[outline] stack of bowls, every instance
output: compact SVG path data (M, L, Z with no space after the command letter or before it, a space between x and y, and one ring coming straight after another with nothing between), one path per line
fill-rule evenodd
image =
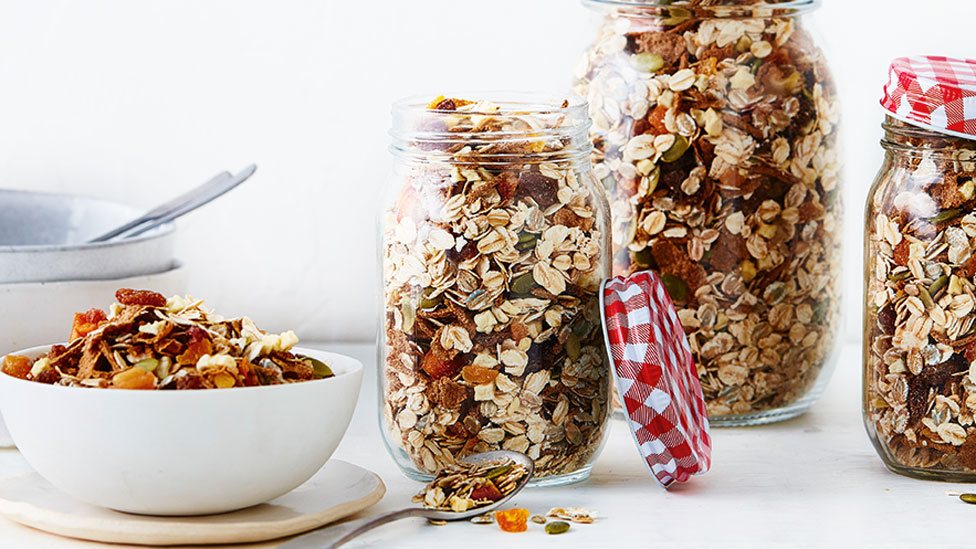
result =
M93 244L88 241L143 214L142 210L110 201L71 195L9 190L0 190L0 355L16 350L68 339L74 313L113 303L115 291L120 287L147 288L169 295L185 292L186 273L174 257L175 226L167 224L130 239ZM0 447L12 444L0 417Z

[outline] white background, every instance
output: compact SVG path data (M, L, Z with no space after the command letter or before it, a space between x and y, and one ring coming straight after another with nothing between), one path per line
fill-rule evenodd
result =
M228 315L247 312L268 330L295 328L304 338L322 340L370 340L376 320L376 241L374 225L390 163L388 152L389 105L401 96L455 89L565 91L580 53L592 37L591 14L575 0L347 0L293 1L1 0L0 5L0 186L91 194L149 207L225 169L236 170L253 161L260 169L247 185L182 221L178 255L191 269L190 291ZM826 0L813 19L831 59L844 102L847 165L846 280L848 337L858 338L861 294L862 210L866 191L881 161L879 100L889 61L895 56L924 53L974 57L971 28L976 6L971 0Z

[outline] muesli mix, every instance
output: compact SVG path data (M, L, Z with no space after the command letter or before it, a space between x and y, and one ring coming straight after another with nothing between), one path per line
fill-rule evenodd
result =
M609 13L577 71L577 91L591 103L594 172L608 190L613 217L614 275L628 275L644 268L657 270L668 289L690 340L711 417L756 413L789 405L807 394L834 350L839 320L840 232L842 228L837 129L839 114L836 92L823 57L803 28L791 17L728 19L700 17L690 9L669 8L671 16L643 16L637 6L624 13ZM673 6L714 6L715 2L669 2Z
M889 139L899 148L914 152L894 154L868 202L868 229L865 261L867 273L865 315L865 416L874 439L898 466L976 472L976 313L976 254L976 142L919 131L889 117Z
M294 332L288 331L281 334L265 334L248 318L226 319L205 307L202 300L176 296L169 299L154 291L119 289L108 314L98 308L74 315L69 345L54 345L45 356L34 359L24 356L10 355L3 357L2 372L19 378L42 383L79 387L124 389L165 390L209 389L282 384L332 377L333 373L327 364L312 358L292 353L291 349L299 341Z
M513 492L529 473L525 467L508 459L499 459L490 461L474 463L461 461L441 469L437 476L419 493L413 498L413 502L420 503L428 509L457 512L464 512L480 507L484 507L504 498Z
M403 449L418 470L430 475L470 454L503 448L526 453L536 462L535 477L575 472L589 462L602 443L609 411L609 369L604 351L597 292L608 270L606 205L583 178L579 166L587 168L585 154L574 161L570 141L559 134L561 118L514 112L491 103L439 98L429 105L424 131L451 136L446 142L409 143L406 147L423 152L398 173L399 200L385 215L383 239L384 308L382 354L385 363L384 420L390 444Z

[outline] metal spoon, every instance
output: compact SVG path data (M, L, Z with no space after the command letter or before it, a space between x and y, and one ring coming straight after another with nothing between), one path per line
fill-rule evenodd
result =
M89 241L91 243L134 237L160 225L169 222L206 204L234 188L249 178L257 168L253 163L237 174L233 175L226 171L222 172L208 181L151 210L144 215L117 228Z
M413 507L392 512L373 518L360 521L359 525L338 539L333 541L335 533L331 528L325 528L299 536L279 546L280 549L293 549L325 546L326 549L335 549L364 533L384 524L404 518L418 517L436 520L451 521L466 520L493 511L507 502L524 488L534 473L534 461L524 454L512 451L500 450L471 455L461 461L475 463L489 461L507 459L525 467L528 473L508 495L489 505L480 507L464 512L442 511Z

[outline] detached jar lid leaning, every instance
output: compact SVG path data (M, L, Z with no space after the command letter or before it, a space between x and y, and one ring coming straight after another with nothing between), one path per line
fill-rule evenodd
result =
M381 433L391 454L406 476L426 481L441 468L472 453L504 448L525 453L536 462L535 485L559 484L585 479L605 442L611 415L611 391L614 366L620 376L637 442L651 473L665 485L708 469L710 450L707 419L693 360L673 308L659 280L649 273L643 286L620 280L610 281L610 219L605 195L590 170L587 105L582 99L523 94L484 94L464 98L408 99L394 105L393 151L396 161L383 210L380 237L383 306L379 349ZM666 299L628 299L656 286ZM623 352L624 345L640 344L642 352ZM609 329L604 333L603 300ZM615 349L611 365L606 348Z
M864 341L864 422L874 446L889 469L902 474L931 479L976 482L976 277L976 258L973 254L976 230L976 61L922 56L896 59L892 64L882 103L887 115L884 125L885 162L869 193L866 207Z

